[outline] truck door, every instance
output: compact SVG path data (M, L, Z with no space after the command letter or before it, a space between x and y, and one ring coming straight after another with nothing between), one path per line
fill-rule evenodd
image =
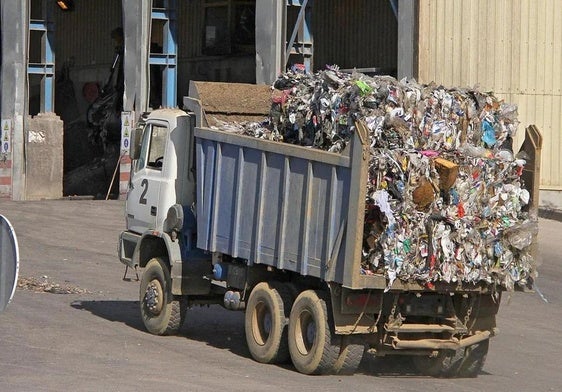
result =
M133 232L142 233L149 229L159 229L159 217L167 211L158 211L162 183L166 181L165 171L166 165L165 155L169 132L168 125L165 121L149 121L144 128L139 158L134 162L134 167L127 197L126 210L127 228Z

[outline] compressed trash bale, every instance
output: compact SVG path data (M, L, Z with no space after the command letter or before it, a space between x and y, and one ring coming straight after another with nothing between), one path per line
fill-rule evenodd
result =
M217 127L223 130L340 153L350 141L357 121L364 121L369 131L370 158L366 200L362 269L365 274L384 274L391 286L396 279L426 283L441 281L473 283L486 282L511 290L516 286L530 286L536 274L534 261L530 251L530 240L537 229L536 217L531 217L522 209L529 201L529 192L523 188L521 177L524 159L516 159L510 149L518 125L517 108L500 100L492 93L466 88L449 89L434 84L422 85L413 80L399 80L386 76L371 77L356 72L348 74L333 67L315 74L291 72L281 75L275 84L270 116L259 123L230 123Z

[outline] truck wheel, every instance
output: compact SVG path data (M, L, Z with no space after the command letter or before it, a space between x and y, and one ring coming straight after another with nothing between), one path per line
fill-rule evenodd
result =
M144 325L150 333L157 335L169 335L177 333L184 321L186 308L181 297L176 297L171 294L171 282L170 273L166 264L162 258L153 258L147 264L142 275L140 287L140 302L141 314Z
M360 343L353 341L353 337L349 336L341 336L340 352L333 369L335 374L350 375L354 374L358 367L363 357L365 347L364 343Z
M472 378L477 377L481 370L483 369L489 347L489 338L483 341L473 345L466 348L465 357L458 374L461 377L467 377Z
M293 299L286 287L280 283L274 283L262 282L255 286L250 295L246 306L245 321L245 331L247 344L252 357L257 361L263 363L279 363L286 362L289 358L287 338L287 322L291 306Z
M339 344L335 344L336 338L332 333L329 321L328 304L327 296L323 292L307 290L299 294L295 301L289 317L289 351L293 364L298 371L305 374L322 374L333 373L335 365L340 353Z
M457 376L459 370L464 358L464 349L460 349L456 350L441 350L435 357L421 356L414 356L413 361L416 368L423 374L428 376L448 378Z

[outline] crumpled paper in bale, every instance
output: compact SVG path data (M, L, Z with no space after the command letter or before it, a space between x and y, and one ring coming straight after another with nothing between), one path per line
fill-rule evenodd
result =
M517 108L500 100L492 93L465 88L446 88L434 84L422 85L413 80L398 80L387 76L370 77L359 73L348 74L333 68L313 74L290 72L281 75L275 83L270 116L261 123L219 124L222 130L340 153L350 141L357 121L364 121L370 132L370 157L366 201L362 271L366 274L384 274L389 280L389 288L396 279L421 282L430 286L437 281L475 283L484 281L511 290L516 286L530 286L536 274L534 261L530 251L531 241L538 228L536 219L522 210L529 201L529 192L521 186L521 175L525 160L512 154L512 141L518 126Z

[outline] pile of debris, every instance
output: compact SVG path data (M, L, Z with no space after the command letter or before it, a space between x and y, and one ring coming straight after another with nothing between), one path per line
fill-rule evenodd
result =
M372 77L358 73L348 74L332 68L313 75L290 72L283 75L276 81L270 118L261 123L223 123L218 129L340 153L350 141L358 121L365 123L370 133L370 159L366 201L363 254L363 274L385 274L391 284L395 279L420 281L430 285L436 281L477 283L483 281L512 289L515 285L530 286L536 273L530 246L538 229L536 219L531 219L524 210L531 196L522 185L520 178L526 157L513 154L512 141L518 126L517 107L503 102L491 93L480 92L476 89L450 89L432 84L423 85L411 80L398 81L388 76Z
M32 277L27 278L23 277L19 278L17 284L17 288L19 289L31 291L39 293L41 292L57 294L86 294L91 293L89 291L70 284L62 285L58 283L54 283L49 281L47 276L44 276L40 279Z

